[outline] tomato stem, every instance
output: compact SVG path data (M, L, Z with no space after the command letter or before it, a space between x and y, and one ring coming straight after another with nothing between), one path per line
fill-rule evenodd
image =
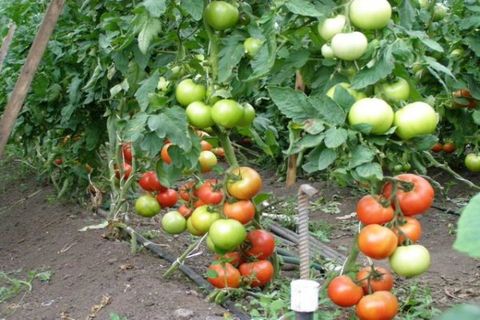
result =
M183 264L188 255L197 249L200 245L206 238L208 234L209 233L206 233L199 239L191 244L177 259L163 275L164 278L167 278L171 276L174 271L182 264Z
M214 128L214 130L219 139L221 145L225 152L225 158L230 167L237 167L239 166L231 141L227 133L222 130L218 128Z

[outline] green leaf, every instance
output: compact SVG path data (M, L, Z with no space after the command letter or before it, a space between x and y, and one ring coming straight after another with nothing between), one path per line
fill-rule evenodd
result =
M181 0L181 4L182 8L186 10L188 14L190 14L194 20L198 21L201 20L203 13L203 2L198 0Z
M441 45L437 42L433 40L423 31L417 31L405 30L406 29L402 30L411 37L419 40L426 46L430 49L439 52L444 52L444 51Z
M322 146L318 146L309 153L306 158L307 162L302 166L303 170L308 173L312 173L318 171L324 170L329 166L336 160L337 156L335 150L330 149L326 149Z
M374 179L379 181L383 179L383 173L380 164L376 163L367 163L360 166L356 167L355 171L361 178L369 180L373 180Z
M352 89L361 89L373 84L374 84L380 80L385 79L393 70L395 66L393 56L391 50L391 46L384 51L381 59L375 63L373 67L369 68L365 68L356 74L352 81Z
M310 1L302 0L289 0L285 5L288 10L293 13L299 15L313 17L321 17L325 15L317 9Z
M316 96L311 96L307 99L310 103L316 110L317 117L319 117L327 123L334 125L340 125L344 124L347 116L346 112L332 100L325 95L314 95Z
M425 57L425 61L428 63L429 69L431 68L439 72L440 72L444 73L453 78L455 78L450 69L443 65L437 62L434 58L426 56Z
M451 308L442 314L437 320L476 320L480 319L480 307L475 305L460 304L462 305L457 305Z
M165 13L167 7L166 4L166 0L143 0L143 5L148 11L152 17L158 18Z
M227 38L225 45L220 52L219 67L219 76L218 78L219 82L225 82L231 77L233 69L238 65L242 58L245 54L243 45L242 40L242 36L232 36Z
M148 120L148 126L150 130L155 131L160 138L168 137L171 142L185 151L189 151L192 147L192 142L189 135L188 128L188 124L184 109L180 107L165 108L161 114L159 114L150 116Z
M365 146L361 145L357 145L353 150L351 154L351 159L350 157L349 166L350 168L354 168L360 165L371 162L374 158L375 154L372 150Z
M138 36L138 44L140 51L144 54L146 54L150 45L151 41L156 37L161 30L161 25L160 21L156 18L149 18L145 23L142 28Z
M318 170L320 171L325 169L329 167L337 158L337 154L335 150L329 149L324 149L321 153L318 160Z
M289 154L295 154L300 152L301 151L306 149L315 147L321 144L325 137L325 135L324 134L320 134L318 135L306 135L299 141L293 144L293 147Z
M475 110L477 111L474 111L472 115L473 119L474 123L480 126L480 112L479 110Z
M412 138L409 142L413 148L419 151L428 150L430 150L437 141L438 143L438 137L434 135L425 135L421 136Z
M475 15L466 18L462 20L459 24L460 29L464 30L468 30L480 27L480 17L479 15Z
M458 222L457 237L453 245L454 249L466 254L473 258L480 258L480 237L478 237L478 232L480 229L480 194L478 194L474 197L473 197L463 211Z
M471 36L469 36L464 38L464 43L474 52L477 57L480 57L480 36L475 36L477 37Z
M400 25L409 30L411 29L414 21L415 21L416 15L415 10L410 0L403 0L398 10L400 18Z
M343 144L347 139L348 133L346 129L333 127L326 131L325 143L326 147L331 149L336 148Z
M275 104L279 109L282 114L291 119L297 122L300 122L307 119L315 117L316 113L314 109L307 100L307 96L302 92L295 90L291 88L273 87L269 87L268 89L270 96Z
M142 136L146 124L149 116L145 113L141 112L137 112L128 122L125 128L125 136L126 140L136 141L138 139Z
M155 92L159 79L159 72L155 71L150 77L146 79L141 82L141 86L138 89L135 94L135 97L139 105L141 110L144 111L147 109L149 102L149 94Z
M275 17L272 12L270 15L265 17L265 23L261 25L262 32L264 39L267 39L264 44L257 53L251 63L252 68L254 72L244 81L251 81L259 79L259 78L268 74L274 65L276 56L277 47L275 25Z

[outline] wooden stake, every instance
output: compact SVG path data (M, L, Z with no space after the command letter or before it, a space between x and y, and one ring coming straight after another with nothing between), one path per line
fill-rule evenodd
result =
M12 23L9 28L7 35L4 39L1 47L0 48L0 72L1 72L3 65L3 63L6 57L11 43L13 38L14 33L16 29L16 24Z
M294 154L289 156L288 161L287 173L286 182L286 186L289 187L293 186L296 182L297 172L297 161L298 155ZM301 74L297 69L296 73L295 88L296 90L304 92L305 90L305 86L302 75Z
M32 81L47 46L50 37L56 25L65 3L65 0L52 0L48 7L43 20L28 54L26 61L22 68L18 79L6 107L2 118L0 121L0 158L2 158L5 147L28 92Z

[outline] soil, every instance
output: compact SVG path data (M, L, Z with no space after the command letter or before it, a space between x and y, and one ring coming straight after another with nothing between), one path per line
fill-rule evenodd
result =
M0 319L113 319L110 314L117 314L130 319L222 319L228 312L224 309L205 300L205 296L195 285L179 272L167 281L162 276L170 264L143 249L133 255L126 241L114 241L103 238L104 229L79 232L82 227L98 224L102 219L81 206L56 200L52 189L46 184L39 182L31 175L20 174L11 168L0 168L0 272L9 272L19 278L26 278L28 271L51 271L53 276L47 281L33 280L31 291L19 294L14 298L0 305ZM453 304L467 302L480 303L480 262L469 258L452 249L455 227L458 216L435 209L420 217L425 232L421 243L429 248L432 258L432 266L429 272L413 281L430 288L434 303L437 308L444 309ZM355 217L351 215L361 194L351 189L340 189L331 182L305 181L300 179L296 185L288 189L270 173L265 173L265 191L274 193L279 199L294 198L301 183L309 183L321 192L312 199L311 219L326 222L331 230L329 245L342 253L350 245L355 229ZM165 250L177 256L191 243L190 237L183 235L179 237L164 236L161 232L152 241L165 245ZM470 197L474 193L464 185L457 183L448 190L449 201L437 205L458 210L457 203ZM136 229L145 231L159 229L158 222L133 219L131 223ZM187 262L200 274L204 273L211 255ZM431 175L447 186L450 177L436 172ZM397 279L397 283L402 287L411 286L411 282ZM192 313L182 318L179 309ZM469 176L473 181L480 183L479 177ZM339 211L334 213L324 208L335 208Z

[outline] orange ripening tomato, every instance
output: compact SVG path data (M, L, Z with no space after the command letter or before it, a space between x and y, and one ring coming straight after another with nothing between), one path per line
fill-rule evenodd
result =
M169 142L164 145L161 150L161 157L164 162L168 164L171 164L172 162L172 160L168 152L168 148L173 144Z
M421 224L417 219L410 217L405 217L405 224L399 226L393 230L397 236L399 245L408 239L413 243L417 242L421 238L422 232Z
M204 140L203 140L200 142L201 146L201 150L204 151L211 151L213 147L208 141Z
M345 275L335 277L328 285L327 292L328 296L332 302L341 307L350 307L358 303L363 296L363 289L352 281L352 279Z
M241 276L239 270L235 268L232 264L228 263L223 263L225 264L219 263L221 264L213 264L209 266L208 270L216 274L214 275L208 276L207 280L216 288L237 288L240 286L240 282Z
M254 196L261 190L262 184L262 180L258 172L253 169L249 167L239 167L234 169L228 174L230 175L227 181L227 190L230 195L237 199L244 200L249 200Z
M394 280L393 275L386 269L382 267L375 267L375 271L372 270L372 267L364 267L357 273L356 278L358 282L362 287L365 294L369 294L369 288L371 292L382 291L389 291L393 288Z
M247 224L254 218L255 214L255 207L253 203L249 200L241 200L232 203L226 202L224 204L223 211L226 217L232 219L239 221L243 224Z
M372 294L364 296L359 302L356 307L356 314L360 320L390 320L394 318L397 313L399 308L397 299L391 292L387 291L377 291Z
M386 227L376 224L372 224L366 226L362 228L358 236L358 245L361 252L367 256L373 259L384 259L390 256L394 252L397 247L398 241L397 237L393 231Z
M443 150L443 145L440 143L436 143L432 148L431 150L434 152L438 152L437 153Z
M444 152L449 153L453 153L456 149L456 147L454 143L450 142L444 144L442 149L443 149Z
M127 143L122 143L121 147L124 160L126 162L129 164L131 164L133 159L132 150L131 151L132 145L130 142L125 142Z
M394 216L394 210L391 205L389 201L385 198L381 196L371 195L366 195L359 200L356 207L357 217L364 225L373 224L384 224L392 220Z

